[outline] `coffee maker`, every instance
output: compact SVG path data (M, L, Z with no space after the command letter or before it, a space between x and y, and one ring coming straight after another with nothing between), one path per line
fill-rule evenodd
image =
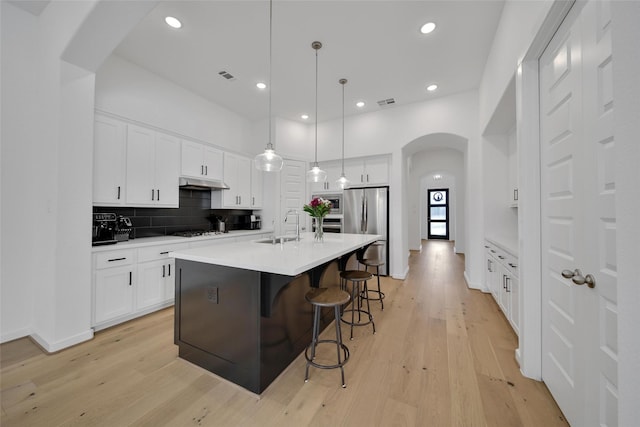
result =
M116 237L117 229L117 217L115 213L93 213L92 242L92 246L104 245L109 244L114 244L118 242Z

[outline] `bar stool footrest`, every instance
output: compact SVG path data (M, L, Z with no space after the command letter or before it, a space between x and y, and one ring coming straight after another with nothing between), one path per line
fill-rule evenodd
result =
M348 312L352 312L356 315L363 315L369 320L361 321L357 321L352 322L341 317L341 321L349 325L354 326L364 326L373 323L373 317L370 312L365 310L359 309L348 308L343 311L343 315Z
M366 291L362 291L360 297L363 299L367 299L371 301L375 301L384 299L385 297L385 293L374 289L369 289ZM372 293L379 294L376 296L369 296L368 293Z
M350 355L348 347L344 344L340 343L336 340L318 340L316 343L316 352L317 350L317 345L323 343L330 343L334 345L339 344L343 352L343 360L339 363L331 365L327 365L318 363L311 359L308 353L312 346L312 343L306 347L304 356L307 361L309 365L322 369L329 369L342 368L346 363L349 359Z

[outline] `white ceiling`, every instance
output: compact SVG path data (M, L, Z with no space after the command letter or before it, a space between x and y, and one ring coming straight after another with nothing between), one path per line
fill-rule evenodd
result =
M504 2L480 0L470 1L343 1L273 1L272 94L273 115L299 121L302 113L310 114L309 123L313 123L315 96L315 52L310 46L314 40L322 41L324 47L319 50L318 121L342 117L342 99L340 77L349 79L345 89L345 115L379 110L378 100L394 98L398 106L470 90L478 87ZM162 1L128 36L116 50L116 54L251 120L259 120L268 118L268 89L260 92L255 85L257 81L268 81L269 59L269 1L227 1ZM183 28L176 30L167 26L163 20L169 14L182 20ZM419 32L420 25L430 21L437 23L437 29L427 36ZM224 69L237 78L230 82L217 74ZM427 92L424 87L435 82L440 86L436 92ZM360 110L354 105L357 100L365 100L366 106Z

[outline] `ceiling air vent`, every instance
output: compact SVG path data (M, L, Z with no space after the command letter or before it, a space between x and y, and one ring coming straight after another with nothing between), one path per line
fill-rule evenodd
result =
M220 75L226 79L230 81L234 81L236 79L233 75L228 72L223 70L218 73Z
M388 105L395 104L395 99L393 98L388 98L390 99L386 99L378 101L377 100L377 104L381 107L387 106Z

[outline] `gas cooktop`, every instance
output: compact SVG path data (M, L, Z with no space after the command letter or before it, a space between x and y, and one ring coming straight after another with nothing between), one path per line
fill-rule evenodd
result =
M192 237L205 236L223 234L222 232L216 231L194 230L190 231L187 231L177 232L173 234L174 236L185 237Z

